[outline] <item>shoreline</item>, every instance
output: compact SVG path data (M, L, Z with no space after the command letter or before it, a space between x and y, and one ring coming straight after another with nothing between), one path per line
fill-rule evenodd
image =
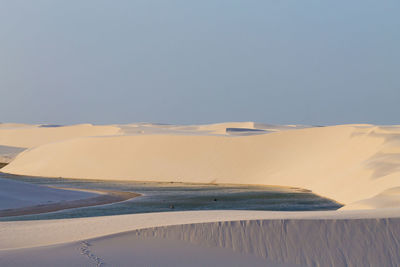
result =
M142 195L138 193L120 191L104 190L90 190L91 192L95 192L100 195L95 197L85 199L81 199L48 204L38 205L20 208L12 209L0 210L0 218L17 216L30 215L40 214L54 212L69 209L95 206L115 203L125 201ZM59 188L57 189L74 190L79 190L81 189L63 188Z

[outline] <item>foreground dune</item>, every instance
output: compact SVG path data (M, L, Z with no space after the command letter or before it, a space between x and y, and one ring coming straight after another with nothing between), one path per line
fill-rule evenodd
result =
M262 211L237 211L233 210L189 211L134 214L84 218L47 220L21 221L0 222L1 229L0 236L0 250L4 250L45 246L60 244L95 238L141 229L147 229L155 227L204 223L215 222L223 222L247 220L282 220L286 219L301 220L348 220L396 218L400 218L400 209L394 209L368 210L334 211L292 212Z
M400 128L395 126L391 127L380 127L368 125L345 125L341 126L319 127L279 131L267 134L233 137L226 135L193 134L197 129L191 128L192 134L183 135L172 132L168 134L129 134L119 131L117 135L79 137L37 146L20 154L17 158L1 170L7 173L38 176L95 179L138 180L188 182L278 185L299 187L311 190L315 193L335 200L346 205L374 197L386 190L400 186ZM221 125L207 127L203 126L198 129L216 129ZM365 202L363 208L369 208L374 206ZM129 127L143 127L143 125L133 125ZM159 125L152 128L163 127Z
M140 214L90 218L40 221L12 222L0 222L0 240L0 265L19 266L28 263L32 266L54 265L61 266L81 265L86 266L128 266L133 263L137 266L203 266L207 265L220 266L242 266L246 263L252 266L396 266L400 263L398 235L400 235L400 209L390 209L377 211L277 212L255 211L201 211ZM189 261L197 256L196 262ZM230 260L237 260L236 264Z

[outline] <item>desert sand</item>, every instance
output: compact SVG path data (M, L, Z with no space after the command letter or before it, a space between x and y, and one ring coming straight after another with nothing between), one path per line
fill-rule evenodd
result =
M169 125L145 123L103 126L83 125L59 127L42 127L38 125L7 125L0 128L0 154L8 155L8 164L0 171L22 175L90 179L158 181L275 185L301 187L345 205L339 211L315 212L217 211L155 213L58 220L13 222L0 222L0 264L22 265L26 262L39 265L48 259L48 264L68 265L67 259L75 259L76 265L110 265L129 266L128 262L137 260L138 266L148 264L173 266L190 262L194 265L234 265L230 259L236 259L239 267L241 259L246 259L247 265L294 266L397 266L400 262L399 254L400 216L400 126L346 125L320 127L288 125L282 126L245 122L204 125ZM186 247L188 255L211 255L195 262L180 253ZM168 251L164 258L150 256ZM209 248L216 248L219 252L211 253ZM147 251L141 257L136 251ZM14 148L15 154L7 153ZM162 242L176 244L169 246Z
M60 220L13 222L1 222L0 265L20 266L29 262L32 266L50 265L67 266L73 262L77 266L144 266L241 266L245 265L264 266L394 266L400 261L399 246L400 225L399 209L382 210L307 212L228 211L194 211L140 214Z
M227 128L240 128L240 123L193 126L148 125L102 126L82 125L52 128L31 127L0 130L0 145L23 147L30 147L1 170L7 173L36 176L93 179L101 179L220 183L274 185L293 186L311 190L315 193L334 200L347 206L373 197L387 190L400 186L400 127L394 126L381 127L370 125L345 125L325 127L312 127L301 129L294 127L282 127L261 125L266 132L248 135L243 131L244 136L233 136L226 133ZM255 129L255 123L243 123L243 129ZM363 208L374 207L370 202L363 202Z

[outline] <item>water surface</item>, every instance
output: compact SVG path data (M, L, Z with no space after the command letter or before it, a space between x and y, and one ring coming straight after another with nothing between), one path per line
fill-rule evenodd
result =
M43 178L24 176L19 176L0 173L0 177L42 185L86 189L114 190L140 193L142 196L123 202L99 206L72 209L36 215L30 215L1 218L0 221L13 220L24 220L55 219L85 217L140 213L172 211L201 210L260 210L283 211L301 211L334 210L340 208L340 204L313 194L309 191L296 188L269 186L231 185L197 184L118 181L87 180L54 178Z

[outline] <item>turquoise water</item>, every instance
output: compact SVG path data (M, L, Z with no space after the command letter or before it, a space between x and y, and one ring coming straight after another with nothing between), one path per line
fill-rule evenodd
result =
M265 186L227 185L199 184L172 183L138 182L84 180L53 178L42 178L23 176L17 176L0 173L0 178L7 178L36 184L84 189L96 189L126 191L139 193L144 195L127 201L99 206L72 209L36 215L30 215L0 218L0 221L21 220L55 219L85 217L154 212L196 210L219 210L223 209L234 210L258 210L291 211L335 210L341 207L341 205L328 199L322 198L306 190L292 188Z

